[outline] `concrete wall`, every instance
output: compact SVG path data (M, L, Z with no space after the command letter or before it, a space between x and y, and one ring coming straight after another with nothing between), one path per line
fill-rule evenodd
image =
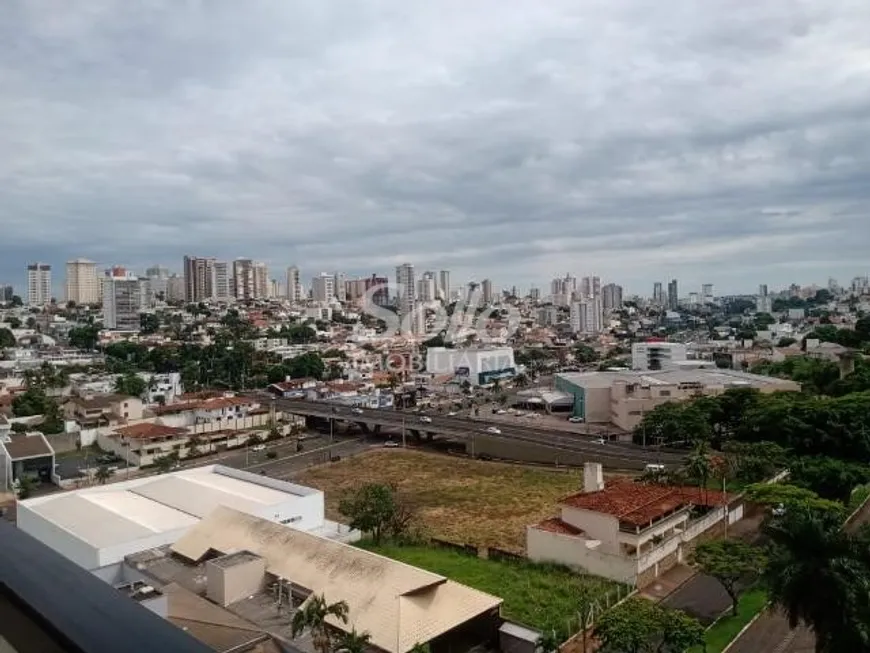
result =
M129 541L116 545L99 549L97 553L98 568L123 562L124 558L128 555L174 543L186 532L187 528L180 528Z
M561 520L578 528L588 535L590 539L601 540L600 550L615 554L619 554L618 529L618 521L614 516L603 513L567 506L561 506Z
M96 569L104 565L100 563L98 550L67 531L57 526L30 509L23 503L19 502L17 507L16 522L18 528L39 540L73 562L88 570Z
M536 562L552 562L566 565L595 575L630 584L634 583L637 576L637 568L635 559L609 554L605 552L586 548L584 539L528 527L526 545L528 558Z
M265 585L266 579L266 562L262 557L224 567L220 565L219 560L206 562L207 584L207 597L213 601L224 607L261 591Z

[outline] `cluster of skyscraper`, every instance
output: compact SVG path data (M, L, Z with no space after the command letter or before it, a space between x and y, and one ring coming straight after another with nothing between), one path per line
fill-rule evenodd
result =
M657 306L670 310L675 311L680 307L680 301L678 283L677 279L672 279L667 286L667 295L665 296L662 282L655 282L653 286L652 303ZM714 299L713 290L713 284L702 284L700 292L690 292L688 296L688 305L693 307L713 303Z
M569 274L564 277L552 279L550 298L554 306L568 306L570 310L570 322L573 332L581 334L596 334L604 329L605 314L623 307L623 289L620 285L613 283L602 285L600 276L589 276L579 279ZM532 289L531 295L532 299L538 299L536 289Z

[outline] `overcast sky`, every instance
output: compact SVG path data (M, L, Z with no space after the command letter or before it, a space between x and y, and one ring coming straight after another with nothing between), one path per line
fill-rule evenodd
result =
M540 285L559 274L598 275L649 295L653 280L680 279L682 295L709 281L722 293L838 278L843 283L870 268L870 3L866 0L737 2L733 0L201 0L4 0L0 9L0 281L22 282L27 261L43 260L56 265L55 286L62 284L64 260L81 256L140 269L157 262L180 272L183 254L265 260L279 280L288 264L299 264L305 280L322 271L393 274L395 264L410 261L419 269L451 269L454 283L491 277L497 287Z

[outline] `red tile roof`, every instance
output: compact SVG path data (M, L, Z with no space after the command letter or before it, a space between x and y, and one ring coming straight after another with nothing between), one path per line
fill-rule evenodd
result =
M582 535L583 531L563 521L557 517L553 517L544 520L534 526L537 529L564 535L577 536Z
M254 402L251 400L238 397L218 397L220 398L209 399L199 402L192 407L203 410L215 410L238 406L252 405Z
M154 423L141 423L134 425L118 428L114 432L118 435L131 439L138 440L148 440L167 437L176 437L188 434L186 428L176 428Z
M608 485L601 491L577 494L566 497L560 502L564 505L611 515L618 518L620 522L641 526L683 507L691 505L710 506L722 505L729 500L728 496L717 490L705 490L695 487L665 486L628 481L618 481Z

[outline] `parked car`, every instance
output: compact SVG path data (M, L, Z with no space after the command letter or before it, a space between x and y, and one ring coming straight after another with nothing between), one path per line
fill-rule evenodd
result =
M501 434L501 430L495 426L491 426L486 429L486 432L496 434Z
M384 442L383 446L387 448L395 448L399 447L399 443L395 441L390 440L386 440L388 441Z
M419 421L422 423L432 423L432 421L431 417L425 415L421 415L423 416L420 416Z
M351 412L354 414L359 415L363 414L363 410L360 408L356 407L351 410Z
M599 438L597 438L594 442L597 444L602 444L602 445L607 443L607 441L605 438L601 437Z
M644 468L645 472L662 472L666 471L665 465L661 464L646 464Z
M251 447L251 451L257 452L264 451L266 448L265 444L256 444Z
M507 413L507 411L503 409L500 409L495 411L495 413L499 415L503 415Z
M454 417L458 415L459 414L455 411L451 411L447 413L448 418L449 417Z
M572 423L582 423L585 421L584 418L577 416L572 416L568 418L568 421Z

